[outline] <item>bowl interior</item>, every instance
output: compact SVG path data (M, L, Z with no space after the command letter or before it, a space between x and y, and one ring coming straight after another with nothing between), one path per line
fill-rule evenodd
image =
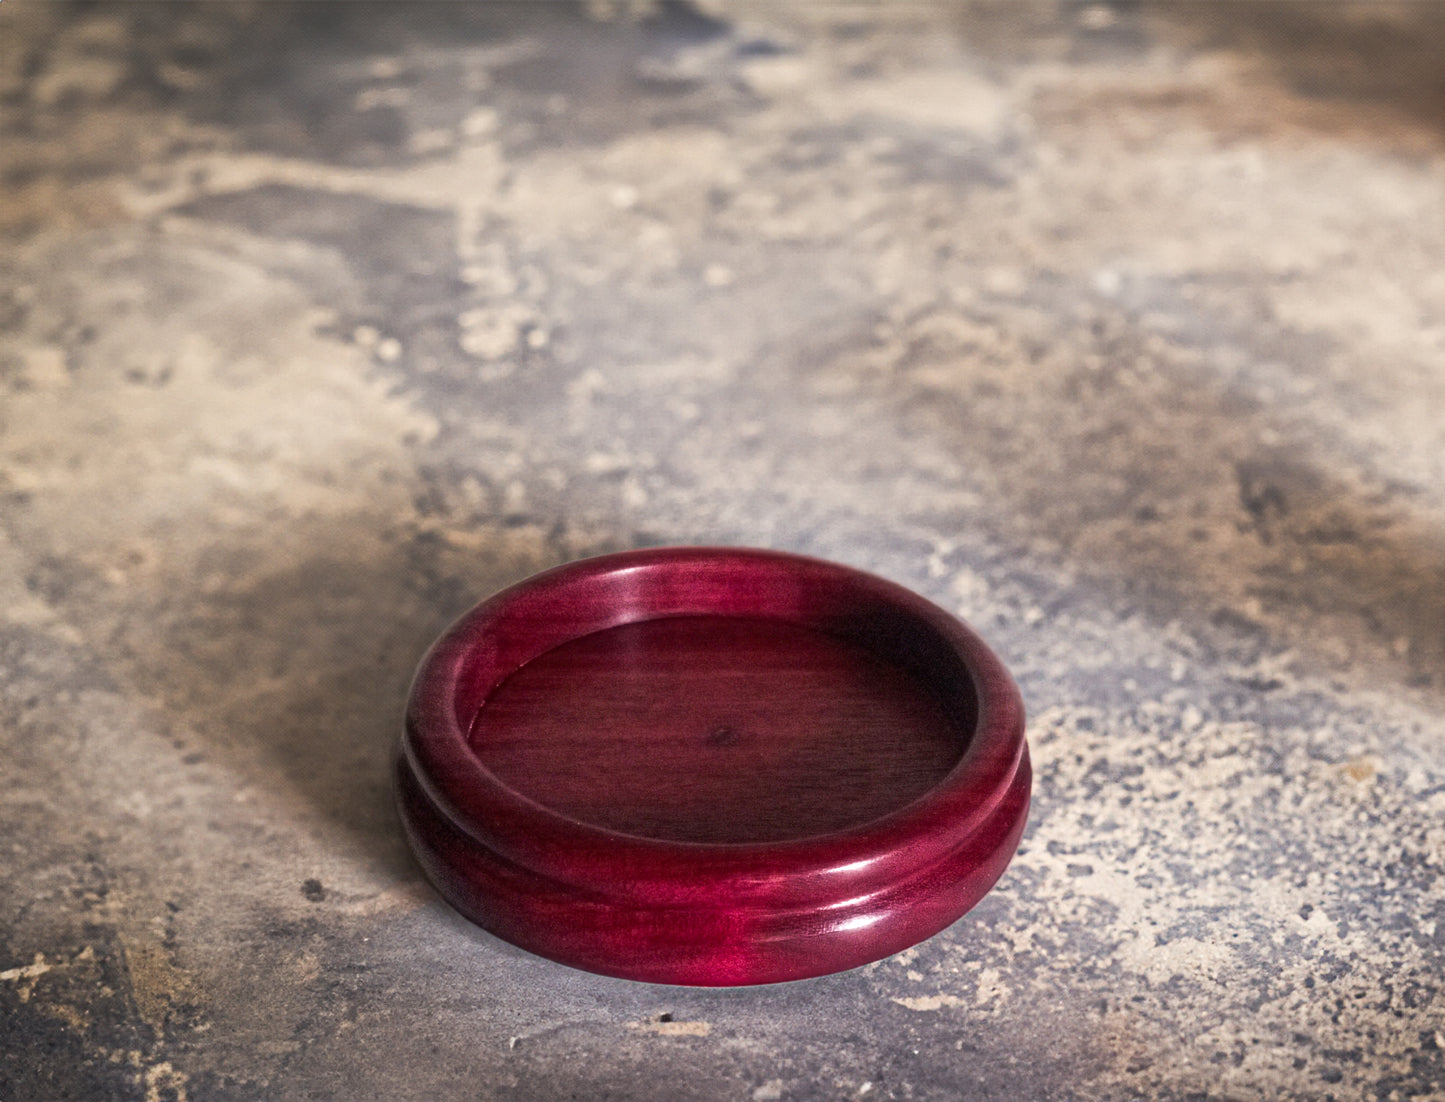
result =
M977 711L971 682L957 662L920 660L943 651L926 626L893 624L876 638L851 628L845 634L768 616L686 615L644 619L579 636L543 652L509 675L487 695L470 728L470 745L483 764L504 784L557 814L627 834L678 842L765 843L818 836L863 825L902 808L933 788L952 770L968 744Z

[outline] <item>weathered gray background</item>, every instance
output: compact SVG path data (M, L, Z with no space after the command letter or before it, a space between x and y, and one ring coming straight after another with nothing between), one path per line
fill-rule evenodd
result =
M29 1100L1326 1099L1445 1098L1445 6L1419 5L590 5L72 5L6 0L0 15L0 1099ZM857 973L776 989L704 992L599 979L516 952L455 917L417 878L391 817L387 765L410 672L429 638L474 600L537 569L588 553L661 542L739 542L815 553L889 575L963 614L998 645L1029 702L1038 787L1026 842L995 894L947 933Z

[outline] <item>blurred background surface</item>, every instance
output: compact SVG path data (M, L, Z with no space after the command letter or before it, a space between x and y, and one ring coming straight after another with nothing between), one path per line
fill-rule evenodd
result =
M0 1099L1339 1099L1445 1098L1445 9L1435 4L1110 3L85 4L6 0L0 27ZM662 543L739 543L811 553L888 575L961 614L997 646L1024 689L1037 774L1030 832L999 888L957 926L906 953L850 974L776 989L713 992L650 987L577 973L511 949L453 915L417 877L390 812L388 764L411 671L430 638L472 602L534 571L584 554Z

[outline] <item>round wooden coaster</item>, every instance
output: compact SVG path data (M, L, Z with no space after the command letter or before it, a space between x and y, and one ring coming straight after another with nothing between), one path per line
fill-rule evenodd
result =
M982 641L956 618L897 585L837 564L773 552L724 548L664 548L587 559L535 576L477 606L446 633L423 659L412 691L397 769L398 804L409 839L427 876L460 912L511 943L563 963L601 973L655 982L717 986L775 982L831 973L887 956L943 929L976 903L997 880L1017 846L1029 804L1030 772L1020 699L1011 678Z

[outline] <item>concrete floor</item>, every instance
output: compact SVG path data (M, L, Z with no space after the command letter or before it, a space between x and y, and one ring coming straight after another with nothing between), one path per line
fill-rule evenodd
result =
M0 1100L164 1100L1445 1099L1445 85L1445 14L1438 5L1180 4L477 5L67 4L6 0L0 18ZM390 811L387 766L410 673L429 639L473 601L538 569L591 552L665 542L758 544L820 555L888 575L959 612L995 643L1024 688L1037 773L1032 824L1010 872L973 914L918 948L850 974L773 989L698 992L596 978L517 952L458 919L417 877Z

